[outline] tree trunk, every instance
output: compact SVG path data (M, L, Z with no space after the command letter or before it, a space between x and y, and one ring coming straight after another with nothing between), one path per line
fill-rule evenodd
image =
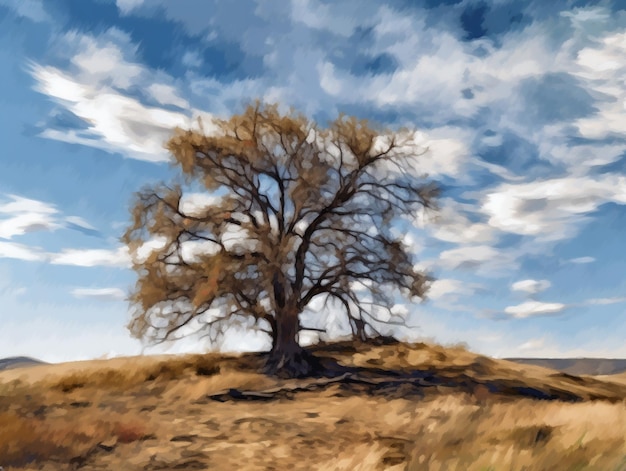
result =
M319 365L311 353L300 346L297 340L297 336L299 329L299 319L297 310L292 308L291 309L285 308L276 313L276 331L273 336L274 341L272 347L266 366L266 371L271 374L284 378L290 378L310 376L318 369Z

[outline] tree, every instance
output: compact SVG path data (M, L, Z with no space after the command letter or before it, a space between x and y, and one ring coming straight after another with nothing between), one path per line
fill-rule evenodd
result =
M340 306L350 322L353 334L363 340L376 334L382 308L390 313L398 293L409 298L424 297L432 278L415 268L414 258L397 233L397 222L415 216L416 211L434 207L439 188L416 173L420 155L407 130L395 132L377 130L366 122L342 115L324 129L295 112L281 113L277 106L258 103L227 120L216 120L217 132L211 133L178 129L166 145L181 173L171 185L160 184L138 191L132 209L132 222L123 238L133 257L138 281L130 299L134 309L129 327L134 336L158 342L178 338L188 332L205 332L214 340L231 324L248 322L271 335L273 344L267 360L267 371L285 376L301 376L313 373L316 362L298 343L302 313L316 297ZM193 206L183 189L195 185L212 197L211 204Z

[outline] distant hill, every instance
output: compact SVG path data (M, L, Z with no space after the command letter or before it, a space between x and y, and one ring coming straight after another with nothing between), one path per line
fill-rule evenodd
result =
M502 358L505 360L521 364L538 366L552 369L570 374L579 375L609 375L618 374L626 372L626 359L594 358ZM47 364L47 363L33 358L21 356L0 359L0 371L5 370Z
M539 366L553 369L570 374L579 375L611 375L626 372L626 359L585 358L505 358L505 360L523 364Z
M0 371L9 369L25 367L38 365L46 363L29 357L20 356L18 357L12 357L0 359Z

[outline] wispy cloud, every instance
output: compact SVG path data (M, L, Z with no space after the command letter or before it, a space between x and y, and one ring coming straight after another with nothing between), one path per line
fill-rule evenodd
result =
M154 83L148 86L148 90L152 97L161 105L172 105L183 109L187 109L191 106L188 101L180 97L175 87L160 83Z
M519 291L524 292L528 294L536 294L540 292L544 291L550 287L551 283L547 280L536 280L529 279L525 280L521 280L516 282L511 285L511 289L514 291Z
M548 303L536 301L527 301L518 305L505 308L504 312L509 315L515 318L521 319L533 317L558 314L567 308L566 304L558 303Z
M33 74L38 82L38 90L67 104L67 109L91 125L85 130L70 129L66 130L45 129L41 132L42 137L99 148L111 152L119 152L138 159L156 162L163 162L169 159L163 145L172 134L172 130L176 127L190 124L190 120L182 114L143 105L139 101L106 88L80 84L72 77L55 68L33 65Z
M594 91L610 98L598 102L599 111L592 116L583 118L575 122L582 136L592 139L601 139L613 134L623 134L626 129L623 118L623 103L626 98L626 91L623 86L623 77L626 72L626 65L623 60L626 50L626 34L622 31L614 34L608 34L595 44L580 50L577 56L577 63L580 67L577 75L586 80Z
M0 238L9 239L29 233L44 231L55 231L61 228L76 230L91 235L99 235L99 231L82 218L77 216L69 216L64 218L55 205L40 201L10 194L6 196L11 200L0 204Z
M32 247L17 243L0 241L0 258L6 258L13 259L36 262L41 262L46 260L47 258L46 254L40 248Z
M626 297L611 297L607 298L596 298L585 301L585 304L592 305L608 305L626 302Z
M601 204L611 202L626 204L626 176L608 175L601 177L565 177L520 184L505 184L486 191L481 207L485 214L489 216L489 224L501 231L531 236L540 241L552 241L566 239L573 236L582 223L588 222L587 215L597 210Z
M518 265L517 257L514 252L500 249L487 245L464 245L456 248L442 251L438 259L435 264L449 270L460 270L469 271L482 276L497 276L503 272L510 270Z
M39 201L25 198L14 195L7 195L11 201L0 204L0 238L9 239L13 237L36 231L52 231L57 229L62 226L57 222L56 217L58 210L52 205Z
M446 278L442 278L434 281L431 286L427 295L429 300L433 301L435 307L451 311L472 311L467 302L461 302L462 299L466 300L478 292L481 292L486 288L478 283Z
M87 129L44 129L40 132L42 137L89 146L147 161L162 162L170 160L163 144L170 138L175 127L192 127L197 124L191 117L203 116L205 128L211 129L212 115L196 110L188 110L188 114L173 111L145 104L137 98L131 97L127 90L133 87L139 87L147 92L147 97L160 104L188 108L189 103L180 97L174 87L159 81L159 77L167 79L166 73L154 74L142 65L132 60L135 48L126 34L114 27L98 38L74 32L69 33L60 39L60 43L75 53L70 57L72 66L70 71L30 62L29 71L36 81L36 90L54 99L60 107L65 108L85 123Z
M475 208L468 205L464 205L450 198L445 198L440 203L440 207L434 218L425 227L429 232L432 237L442 241L460 244L486 244L494 242L497 238L499 231L485 222L476 222L471 220L465 213L469 210L474 216L476 213Z
M471 295L477 290L477 285L459 280L451 279L438 279L433 282L428 293L428 298L435 300L439 300L446 297L457 297L461 295Z
M197 216L207 209L220 203L221 197L205 193L187 192L181 199L180 204L180 208L182 212L191 216Z
M596 261L597 260L593 257L585 256L587 257L582 257L570 259L569 262L576 264L587 264L592 263Z
M41 247L37 247L11 242L0 241L0 259L4 258L20 260L32 262L42 262L57 265L84 267L105 267L128 268L132 266L131 258L126 247L120 247L116 249L76 249L74 248L64 249L59 252L46 252ZM192 247L187 247L186 250L195 253Z
M94 267L96 266L109 267L130 268L131 264L130 256L126 247L121 247L115 250L99 249L66 249L58 253L53 253L47 254L51 264L58 265L64 265L84 267Z
M124 300L126 296L125 292L118 288L78 288L71 290L72 297L73 296L80 299L91 299L109 301L117 301Z

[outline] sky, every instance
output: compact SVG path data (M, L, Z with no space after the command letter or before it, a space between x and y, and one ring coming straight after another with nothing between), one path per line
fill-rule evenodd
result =
M322 125L343 112L396 129L403 126L418 130L419 143L429 148L423 167L444 189L438 214L405 236L421 265L437 277L426 302L404 305L410 327L396 333L405 340L467 345L471 350L496 357L626 357L626 252L623 248L626 217L626 5L623 1L401 0L293 0L221 2L217 0L0 0L0 357L26 355L52 362L163 352L132 339L125 327L130 317L126 297L136 279L120 237L129 222L131 195L145 185L173 177L163 145L176 126L193 127L197 117L228 117L256 98L294 107ZM253 350L267 347L265 337L235 333L220 347L226 350ZM210 346L193 339L170 346L168 352L206 351Z

